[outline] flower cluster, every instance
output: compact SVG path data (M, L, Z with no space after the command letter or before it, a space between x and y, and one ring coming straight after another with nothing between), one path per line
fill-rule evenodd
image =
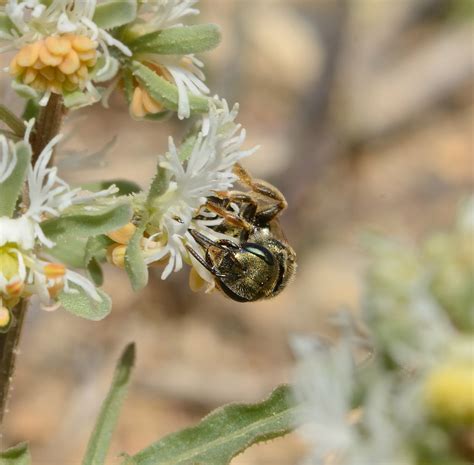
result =
M205 77L202 71L203 63L195 57L193 53L168 53L164 54L147 47L143 51L139 50L134 54L134 58L144 64L159 76L176 85L179 97L178 104L178 115L180 119L189 117L191 112L188 93L199 96L209 94L209 89L204 83ZM170 29L183 28L182 20L190 16L197 15L200 11L193 7L198 0L168 0L166 1L152 1L140 3L136 22L131 27L133 33L143 35L166 31ZM141 118L149 114L155 114L163 111L163 106L154 100L140 83L135 80L132 100L130 109L133 117Z
M213 283L212 276L187 252L187 245L201 252L200 248L190 233L190 229L196 230L211 239L233 239L210 228L224 221L205 206L208 197L219 191L229 190L237 178L233 171L235 163L253 153L257 148L246 150L241 149L247 133L235 122L238 112L237 106L230 110L225 100L221 101L212 101L209 115L204 119L201 130L187 141L189 154L184 154L184 149L179 150L170 137L168 153L159 159L159 174L166 179L167 189L150 202L150 215L142 242L144 258L147 265L157 262L166 264L161 278L166 279L171 272L181 270L183 261L193 265L192 287L197 288L200 280L196 274L209 283ZM123 266L126 247L136 228L131 223L127 227L108 235L115 243L109 248L109 256L112 262L118 266Z
M365 320L370 332L370 340L358 336L357 323L347 316L343 322L345 340L333 347L309 339L296 338L293 345L300 360L297 367L295 395L306 407L300 419L304 423L303 432L314 445L306 463L313 465L320 464L350 465L384 463L405 465L430 464L467 464L474 453L472 440L474 420L474 300L472 290L472 277L474 273L473 222L474 200L465 207L458 226L453 232L433 235L419 251L377 238L371 240L374 259L368 275L366 297L363 308ZM364 350L367 355L361 360Z
M46 220L59 217L75 206L85 205L89 208L95 204L96 200L110 195L116 192L116 187L98 193L85 195L80 189L72 189L57 174L57 168L49 166L50 159L61 136L56 136L48 143L39 156L34 166L28 163L24 185L21 173L21 164L25 162L32 150L28 142L33 121L26 130L24 141L15 144L0 135L0 189L4 200L10 195L12 184L17 184L17 191L23 191L21 209L12 215L5 215L4 204L0 218L0 287L1 327L7 325L10 319L8 310L18 303L20 298L34 295L39 297L42 307L48 311L60 307L59 298L61 293L76 293L78 288L94 301L100 302L102 298L91 281L80 274L67 268L65 264L52 259L52 249L56 244L43 232L43 225ZM16 193L9 199L14 206L16 202Z
M55 0L49 3L38 0L6 0L0 7L0 51L17 51L8 67L16 90L26 96L39 99L41 105L45 105L52 93L64 95L66 106L77 107L102 100L105 106L112 91L118 86L124 90L130 105L131 116L138 119L159 114L167 110L176 110L180 119L189 117L192 111L205 111L209 90L204 83L203 64L194 54L213 48L221 38L215 25L185 27L181 21L200 12L193 7L197 0L157 0L149 1L127 0L116 2L89 0ZM137 66L142 66L149 74L137 73Z
M109 78L115 64L108 47L114 47L124 54L130 56L131 52L126 46L93 21L96 10L96 0L75 1L71 0L56 0L48 4L37 0L8 0L2 7L6 26L0 33L0 40L4 43L2 51L19 50L10 63L9 71L17 80L20 91L25 85L34 91L31 95L43 95L41 103L46 104L51 93L61 94L85 89L97 99L100 97L93 83L93 74ZM99 58L102 59L98 70L92 72Z

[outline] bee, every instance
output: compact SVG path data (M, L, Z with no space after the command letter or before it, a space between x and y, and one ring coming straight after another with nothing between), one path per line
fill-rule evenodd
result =
M195 259L211 273L215 279L216 285L225 295L238 302L251 302L274 297L282 291L294 276L296 269L296 254L287 241L277 218L287 206L284 196L276 187L262 180L254 179L241 165L235 164L234 171L242 185L248 188L248 192L236 191L216 192L214 196L208 197L205 207L225 220L215 230L237 238L239 243L229 240L212 240L192 228L189 232L204 251L204 257L188 245L188 249Z

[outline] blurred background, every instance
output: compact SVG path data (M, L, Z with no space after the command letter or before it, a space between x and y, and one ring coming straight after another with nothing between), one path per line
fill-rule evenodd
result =
M173 275L163 283L159 268L152 273L148 288L140 294L133 294L124 272L106 266L106 290L114 297L113 313L98 324L80 320L65 312L46 313L32 308L25 328L3 440L5 446L29 439L35 464L78 465L121 348L129 341L137 341L138 357L134 378L113 444L112 457L124 450L132 454L165 434L192 424L224 402L262 400L276 385L291 380L293 359L288 344L289 335L301 332L334 335L326 321L330 313L345 307L356 312L364 290L362 286L366 257L361 238L366 231L377 232L413 243L432 230L448 227L454 220L457 205L472 189L474 174L473 146L474 0L201 0L199 21L220 24L224 40L219 48L203 57L210 89L232 102L241 102L240 121L248 130L247 147L259 144L263 147L244 165L254 174L279 186L290 205L280 220L300 259L296 280L274 301L238 305L218 294L194 294L188 287L188 269ZM155 170L156 156L165 151L170 133L178 140L188 127L174 118L163 123L131 121L122 95L116 94L108 111L98 106L76 113L66 121L63 151L76 156L61 159L62 176L72 183L109 178L131 178L145 188ZM235 465L294 465L303 457L306 448L295 433L279 440L252 448L234 460ZM14 107L19 101L7 94L6 98ZM8 80L1 83L5 95Z

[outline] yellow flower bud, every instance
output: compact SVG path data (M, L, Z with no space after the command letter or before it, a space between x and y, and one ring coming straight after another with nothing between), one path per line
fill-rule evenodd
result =
M64 276L66 272L66 268L64 265L57 263L48 263L48 264L44 266L43 270L45 275L48 279L56 279L64 277Z
M2 306L1 308L0 306L0 328L4 328L8 326L10 323L11 319L11 315L8 309Z
M127 245L114 245L108 248L107 255L108 261L114 265L120 268L125 268L125 257Z
M150 114L155 114L164 111L164 108L162 104L151 97L147 91L138 86L135 87L132 99L130 106L130 111L133 117L140 119Z
M16 297L20 296L24 288L24 282L20 280L18 280L13 282L6 285L6 289L7 295L9 298Z
M474 422L474 364L467 362L462 363L458 362L447 363L434 370L427 378L424 390L424 394L426 405L433 416L450 423L470 423Z
M115 242L119 244L128 244L128 243L136 230L136 226L132 223L129 223L114 231L108 233L107 236Z
M88 80L90 71L97 61L98 52L97 51L98 43L85 36L77 35L65 35L61 36L52 36L24 46L11 61L9 68L10 74L20 82L29 86L40 92L50 91L57 94L84 89Z
M19 274L19 263L17 254L11 250L9 246L2 246L0 249L0 272L7 282Z

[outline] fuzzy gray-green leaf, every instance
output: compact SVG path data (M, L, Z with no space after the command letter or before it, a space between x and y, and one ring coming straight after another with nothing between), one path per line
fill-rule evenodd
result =
M93 192L97 192L108 189L112 186L116 186L118 189L118 195L122 196L140 192L141 190L140 186L134 182L129 180L121 179L113 179L111 180L107 180L87 183L85 184L81 184L81 187L85 190Z
M31 149L29 145L22 141L15 145L15 149L17 157L17 162L11 174L4 182L0 183L0 216L12 216L16 206L18 198L22 190L27 173L31 158Z
M106 260L107 247L114 242L104 235L100 235L98 236L90 237L87 241L85 249L83 266L87 271L89 276L93 281L96 286L101 286L103 283L103 275L100 263Z
M135 53L151 53L165 55L169 54L182 55L205 52L214 48L218 45L221 39L221 35L218 26L211 24L206 24L202 25L186 26L181 27L171 28L146 34L133 41L130 45L131 50Z
M84 289L74 284L70 286L73 292L69 292L67 293L64 291L60 293L58 298L63 307L68 311L79 317L94 321L98 321L103 319L110 313L111 307L111 300L109 296L99 289L96 289L100 300L97 300L88 295Z
M290 432L295 423L294 416L296 409L289 386L281 386L274 391L268 399L258 404L249 405L241 404L229 405L218 409L202 420L198 425L167 436L138 453L133 458L137 465L228 465L233 458L247 448L256 443L285 435Z
M88 237L106 233L118 229L129 221L132 215L132 210L128 202L124 202L110 206L101 207L96 210L85 210L72 214L48 220L41 224L42 229L46 236L53 241L64 241L66 244L69 238L78 237Z
M137 12L137 4L136 0L110 0L99 4L98 4L95 9L93 20L98 27L106 30L121 26L131 22L135 19Z
M82 268L84 263L84 258L87 241L86 237L76 235L74 233L70 234L61 234L54 237L55 246L48 250L48 253L67 266L73 268Z
M138 227L130 240L125 252L125 269L129 277L133 290L136 291L143 289L148 283L148 268L144 260L141 244L146 225L146 218L144 218L141 225Z
M161 168L158 163L157 172L153 179L149 189L146 202L148 206L152 206L153 200L161 196L165 193L167 189L169 184L169 180L168 178L166 169Z
M135 345L132 343L126 347L117 365L109 392L104 401L93 431L90 438L85 456L81 465L103 465L105 462L111 439L114 430L118 419L121 407L126 396L131 374L135 359Z
M0 104L0 119L12 130L14 134L20 137L23 137L25 130L25 125L22 119L18 117L5 106Z
M0 465L30 465L31 461L31 457L29 451L27 443L21 443L4 451L0 452Z
M146 66L134 60L132 67L133 74L150 95L153 98L162 104L168 109L175 111L178 109L178 91L177 87L160 76ZM193 95L189 95L189 100L191 112L204 113L208 111L209 105L207 98Z

